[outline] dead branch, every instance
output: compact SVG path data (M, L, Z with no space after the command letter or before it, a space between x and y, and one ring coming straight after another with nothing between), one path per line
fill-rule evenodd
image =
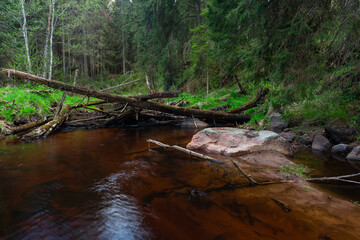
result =
M274 202L276 204L280 207L283 208L281 209L287 213L291 212L291 210L288 206L287 208L287 205L280 201L276 199L272 198L271 198Z
M350 178L360 176L360 173L355 173L357 174L344 175L340 176L330 177L314 178L306 179L306 181L311 182L318 182L335 181L347 182L349 183L360 184L360 182L358 181L348 180L343 178Z
M59 102L58 106L55 112L54 117L55 118L57 117L62 109L64 101L65 101L66 96L66 92L64 92L60 101Z
M83 95L90 97L94 97L111 102L115 102L126 103L132 106L137 107L143 109L147 109L176 114L180 115L191 116L202 118L217 120L230 121L240 123L246 122L250 120L250 115L240 115L228 113L224 113L208 111L179 107L156 103L144 101L140 101L133 98L119 96L98 91L70 85L57 81L50 80L30 74L23 72L18 71L11 69L1 69L5 72L12 75L27 79L46 85L53 88L71 92Z
M231 113L239 113L254 107L258 104L263 101L266 95L268 94L269 90L267 87L263 87L262 90L261 88L257 94L256 98L249 102L237 108L230 111L228 112Z
M191 156L192 156L206 160L210 162L219 164L223 164L224 163L220 161L208 156L189 150L185 148L180 147L176 145L172 145L172 146L165 144L155 140L149 139L148 138L147 142L152 143L164 148L168 148L177 150L188 154Z
M15 134L19 133L24 132L31 129L42 125L48 122L49 119L45 117L37 121L30 122L23 125L11 128L10 134Z
M121 87L135 83L144 79L138 79L136 80L135 80L128 82L120 84L115 86L100 90L100 92L112 89Z
M249 180L251 185L257 185L258 183L249 175L243 170L241 168L233 159L232 162L234 165L239 171L239 172L243 175Z

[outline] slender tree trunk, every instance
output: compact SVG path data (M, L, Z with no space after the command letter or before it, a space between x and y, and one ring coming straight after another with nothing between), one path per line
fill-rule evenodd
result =
M28 36L26 24L26 15L25 11L24 0L20 0L22 8L23 22L22 28L24 40L25 40L25 44L26 50L28 70L30 72L32 72L31 67L32 69L30 56L29 49L28 40Z
M48 47L50 31L51 23L51 16L52 6L52 2L50 2L49 7L48 23L46 32L46 36L44 49L44 53L43 62L44 60L43 68L43 72L42 76L46 78L47 69L48 57Z
M63 77L65 83L66 80L66 64L65 47L65 33L64 20L62 20L62 52L63 68Z
M125 23L124 18L124 3L125 2L121 1L121 8L122 24L122 41L123 39L122 43L123 59L123 74L126 74L126 65L125 67L126 62L125 45L125 34L124 27Z
M49 73L49 78L51 81L52 77L52 72L53 56L53 43L54 27L56 26L54 26L55 10L54 12L56 0L52 0L52 15L51 24L50 41L50 56Z
M82 31L83 29L83 46L85 50L84 49L83 58L83 73L84 77L86 77L87 79L88 73L88 67L87 63L86 46L87 45L86 36L85 19L84 20L83 27Z
M206 87L207 91L207 96L209 93L209 69L207 65L206 72L206 85L207 89Z

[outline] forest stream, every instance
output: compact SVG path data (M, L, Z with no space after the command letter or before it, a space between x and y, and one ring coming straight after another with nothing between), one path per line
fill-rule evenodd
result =
M360 215L360 206L357 212L352 210L357 206L350 201L360 201L360 188L330 187L313 183L308 190L293 184L275 184L266 186L246 187L234 187L228 182L246 181L234 171L197 159L192 159L184 153L164 150L145 141L150 138L169 144L184 146L190 141L196 130L184 130L173 127L159 127L155 128L132 128L128 129L114 128L66 131L29 143L0 143L0 239L130 239L293 239L357 239L360 235L359 229L346 224ZM316 176L349 174L357 171L354 167L333 160L321 161L307 151L300 151L295 156L295 162L301 162L311 167ZM298 190L312 192L313 187L321 189L323 193L297 196ZM291 212L285 212L272 198L285 202L291 208ZM348 211L337 210L337 205L349 203ZM323 213L327 205L331 213ZM332 228L321 222L334 224ZM214 156L219 159L225 156Z

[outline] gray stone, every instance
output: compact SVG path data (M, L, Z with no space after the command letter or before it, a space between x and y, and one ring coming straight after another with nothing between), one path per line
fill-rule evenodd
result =
M235 156L243 155L254 152L267 151L276 151L286 155L293 155L293 149L288 141L287 141L278 134L270 131L257 131L233 128L228 128L207 128L202 130L193 136L192 141L187 146L188 149L193 150L201 150L213 153Z
M282 137L286 139L287 141L292 142L295 140L296 134L292 132L286 131L288 132L283 132L279 135Z
M349 145L345 144L340 144L333 146L331 150L331 153L334 154L342 155L346 156L347 155L352 151L353 147Z
M360 146L358 146L354 148L353 149L347 156L346 159L350 161L360 161Z
M356 128L350 124L343 118L338 118L326 125L325 130L325 131L327 135L331 141L337 144L340 143L349 143L353 142L356 138L358 134Z
M205 128L209 126L208 124L196 118L195 119L191 118L188 118L181 123L181 128Z
M283 120L280 114L276 113L273 113L270 118L269 129L274 132L279 133L281 133L286 127L287 129L288 124Z
M317 151L326 151L330 149L331 145L331 144L327 138L322 135L316 135L312 143L312 150Z

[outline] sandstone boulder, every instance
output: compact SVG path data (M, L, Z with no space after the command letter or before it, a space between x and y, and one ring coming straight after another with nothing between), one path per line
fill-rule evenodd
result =
M188 149L193 150L201 150L213 153L235 156L243 155L254 152L265 151L276 151L289 156L293 155L293 150L288 141L287 141L278 134L270 131L257 131L233 128L206 128L194 135L191 142L187 146Z
M342 143L350 143L354 141L358 134L356 128L350 124L343 118L338 118L326 125L325 130L325 131L327 135L331 141L337 144Z
M317 151L322 151L320 152L326 151L330 149L331 145L330 141L325 137L322 135L316 135L312 143L312 150Z

